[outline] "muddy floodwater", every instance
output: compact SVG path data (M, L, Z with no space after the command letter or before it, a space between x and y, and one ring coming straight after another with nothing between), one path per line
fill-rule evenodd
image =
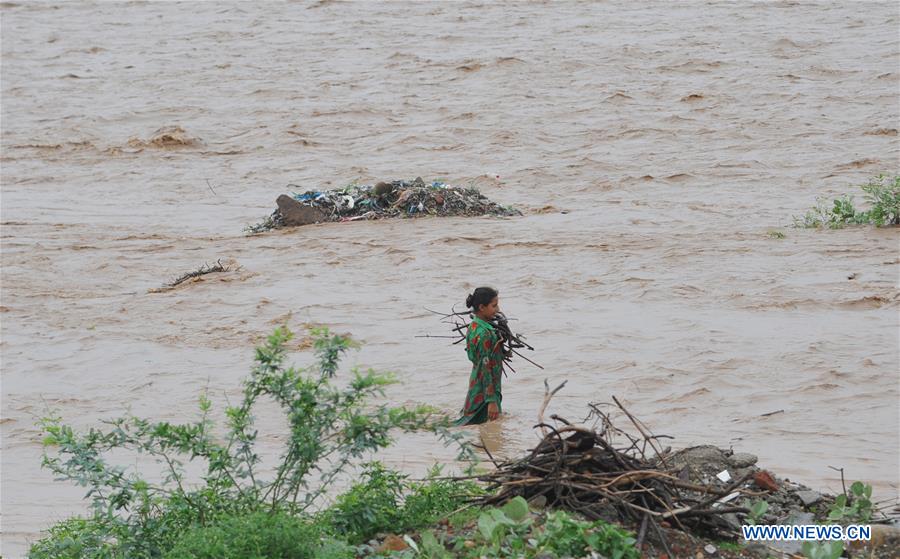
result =
M764 468L828 491L840 488L837 466L850 478L871 481L883 499L897 496L900 443L898 336L900 232L896 229L806 230L789 225L821 196L839 196L880 172L898 171L899 10L895 2L689 2L640 5L629 2L466 3L15 2L2 3L2 556L18 558L50 523L86 511L82 488L56 481L40 467L41 437L35 421L51 409L82 428L126 411L163 420L195 418L198 395L208 389L217 410L238 397L257 342L277 325L325 324L366 343L347 363L395 371L401 383L387 391L393 403L429 403L454 414L463 403L470 366L461 347L415 335L448 333L427 308L448 309L481 283L499 288L502 307L533 346L544 372L520 361L504 386L504 418L483 434L504 457L530 447L544 379L569 382L550 410L572 420L583 416L588 401L608 401L614 394L657 433L672 435L676 446L707 442L758 454ZM523 209L524 217L426 219L323 224L247 237L241 229L271 213L281 192L420 176L478 188L494 201ZM413 474L454 454L425 436L401 437L382 459ZM219 258L232 270L164 292L149 291ZM285 435L281 417L270 409L259 417L263 443L274 453ZM178 126L180 143L154 141L155 130ZM302 365L312 358L300 343L292 359Z

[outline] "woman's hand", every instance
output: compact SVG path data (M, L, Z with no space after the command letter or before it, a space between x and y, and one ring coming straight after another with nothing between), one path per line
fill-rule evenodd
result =
M488 419L490 421L496 420L499 416L499 408L495 402L490 402L487 409Z

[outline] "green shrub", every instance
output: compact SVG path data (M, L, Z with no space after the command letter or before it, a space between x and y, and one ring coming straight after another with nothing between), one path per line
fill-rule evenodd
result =
M33 559L102 559L120 557L116 550L113 527L97 519L88 519L77 517L72 517L55 525L49 529L46 537L33 544L29 552L29 557Z
M593 550L610 559L638 559L640 554L635 546L636 541L627 531L602 521L591 522L576 520L562 510L549 514L538 539L537 547L553 552L560 557L569 556L580 557Z
M397 532L400 527L402 517L399 504L402 497L405 476L387 469L379 463L369 463L362 475L363 481L354 485L346 492L338 497L332 507L322 515L323 521L332 527L335 534L339 534L352 543L360 543L381 532Z
M354 544L360 543L383 533L397 534L428 527L461 507L465 501L477 493L478 488L475 484L434 478L440 470L433 470L430 478L420 482L409 481L407 476L388 469L378 462L368 463L362 474L362 481L354 485L346 492L338 496L331 507L319 515L319 521L333 533Z
M408 483L403 510L404 521L408 529L427 527L459 510L468 501L478 495L482 494L483 490L473 482L464 482L442 479L436 479L440 473L440 469L435 469L425 481Z
M579 520L564 511L549 512L542 523L531 515L526 501L520 497L516 497L501 508L489 508L481 511L477 518L477 531L458 533L453 536L437 536L429 530L421 534L420 541L406 557L413 556L419 559L448 559L455 557L470 559L503 559L518 557L529 559L551 557L585 557L596 551L600 556L610 559L637 559L641 556L635 545L635 540L629 532L601 521L594 522Z
M794 223L796 227L812 228L827 227L835 229L854 224L872 224L880 227L900 224L900 175L891 176L879 175L861 186L870 209L866 211L860 211L854 206L853 197L847 194L835 199L830 205L825 198L818 198L815 207L809 210L801 217L794 217Z
M226 516L208 526L198 526L183 533L178 542L164 557L170 559L314 559L322 544L322 536L318 528L302 520L284 513L257 512L248 515Z
M33 554L63 545L83 547L85 557L125 557L135 559L160 557L190 526L206 526L223 515L243 518L256 512L300 514L319 501L336 478L369 453L390 446L392 430L430 430L447 442L460 442L461 458L474 456L459 432L449 432L449 419L434 417L432 408L373 406L368 403L394 381L390 375L354 370L352 380L342 388L333 383L341 355L355 344L348 338L320 329L312 330L318 365L305 369L284 366L286 344L293 334L279 327L256 352L256 365L245 383L241 405L226 408L227 428L224 440L214 436L210 402L205 396L200 398L200 419L190 423L155 422L131 416L106 421L105 426L78 433L54 415L42 420L47 450L42 464L59 477L87 487L94 515L87 522L74 520L53 530L33 547ZM253 410L263 396L280 405L288 420L289 436L274 475L264 477L255 447L257 439ZM114 450L154 456L167 472L162 482L152 482L133 469L107 462L107 456ZM206 467L200 483L187 482L182 461L201 461Z
M872 519L875 512L871 498L873 487L862 482L856 481L851 486L849 496L845 493L837 496L834 502L829 508L827 520L843 524L855 523L860 524L868 524Z
M900 224L900 174L890 177L886 175L879 175L860 188L865 192L867 201L873 207L867 212L868 220L877 226L896 225Z

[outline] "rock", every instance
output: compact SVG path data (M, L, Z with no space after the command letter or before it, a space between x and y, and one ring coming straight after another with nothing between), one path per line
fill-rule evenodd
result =
M726 513L721 515L721 519L725 521L734 532L740 532L742 523L738 517L736 513Z
M756 455L748 453L736 453L729 458L729 462L736 468L743 468L751 466L757 463L758 459Z
M546 507L547 501L546 496L542 495L537 496L532 498L528 501L529 506L534 509L540 510Z
M702 445L689 448L676 453L673 458L677 457L677 461L699 464L714 463L721 462L725 456L723 450L711 445Z
M711 544L706 544L708 545L704 546L704 551L709 555L714 555L718 552L717 547Z
M762 470L753 475L754 483L760 488L765 490L774 492L778 490L778 486L773 477L766 470Z
M814 513L793 510L787 516L783 518L778 522L779 524L800 525L807 525L814 524Z
M379 182L373 186L373 192L376 196L381 197L386 195L393 191L393 184L385 182Z
M754 543L759 544L763 544L769 548L771 555L771 550L777 550L783 553L790 554L799 554L803 543L799 541L766 541L764 542L750 542L751 546ZM787 516L777 520L776 524L785 525L805 525L814 523L814 515L811 513L793 510Z
M405 540L399 536L391 534L387 536L380 546L377 548L378 553L383 553L393 551L403 551L409 547Z
M801 501L806 508L818 502L822 499L822 495L815 491L809 490L805 490L796 492L796 495Z
M730 466L725 451L712 445L702 445L681 450L672 454L666 458L667 465L673 469L680 470L687 467L690 481L706 483L708 479Z
M326 216L322 211L314 207L304 205L287 195L281 194L276 201L279 212L282 216L284 225L289 226L299 226L317 223L324 221Z

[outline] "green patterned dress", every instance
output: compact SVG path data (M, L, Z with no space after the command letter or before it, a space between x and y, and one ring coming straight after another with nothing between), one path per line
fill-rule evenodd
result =
M473 363L466 400L459 419L454 423L458 425L479 424L488 421L488 403L495 402L501 412L502 351L497 332L488 322L476 317L472 322L467 333L466 349L469 360Z

